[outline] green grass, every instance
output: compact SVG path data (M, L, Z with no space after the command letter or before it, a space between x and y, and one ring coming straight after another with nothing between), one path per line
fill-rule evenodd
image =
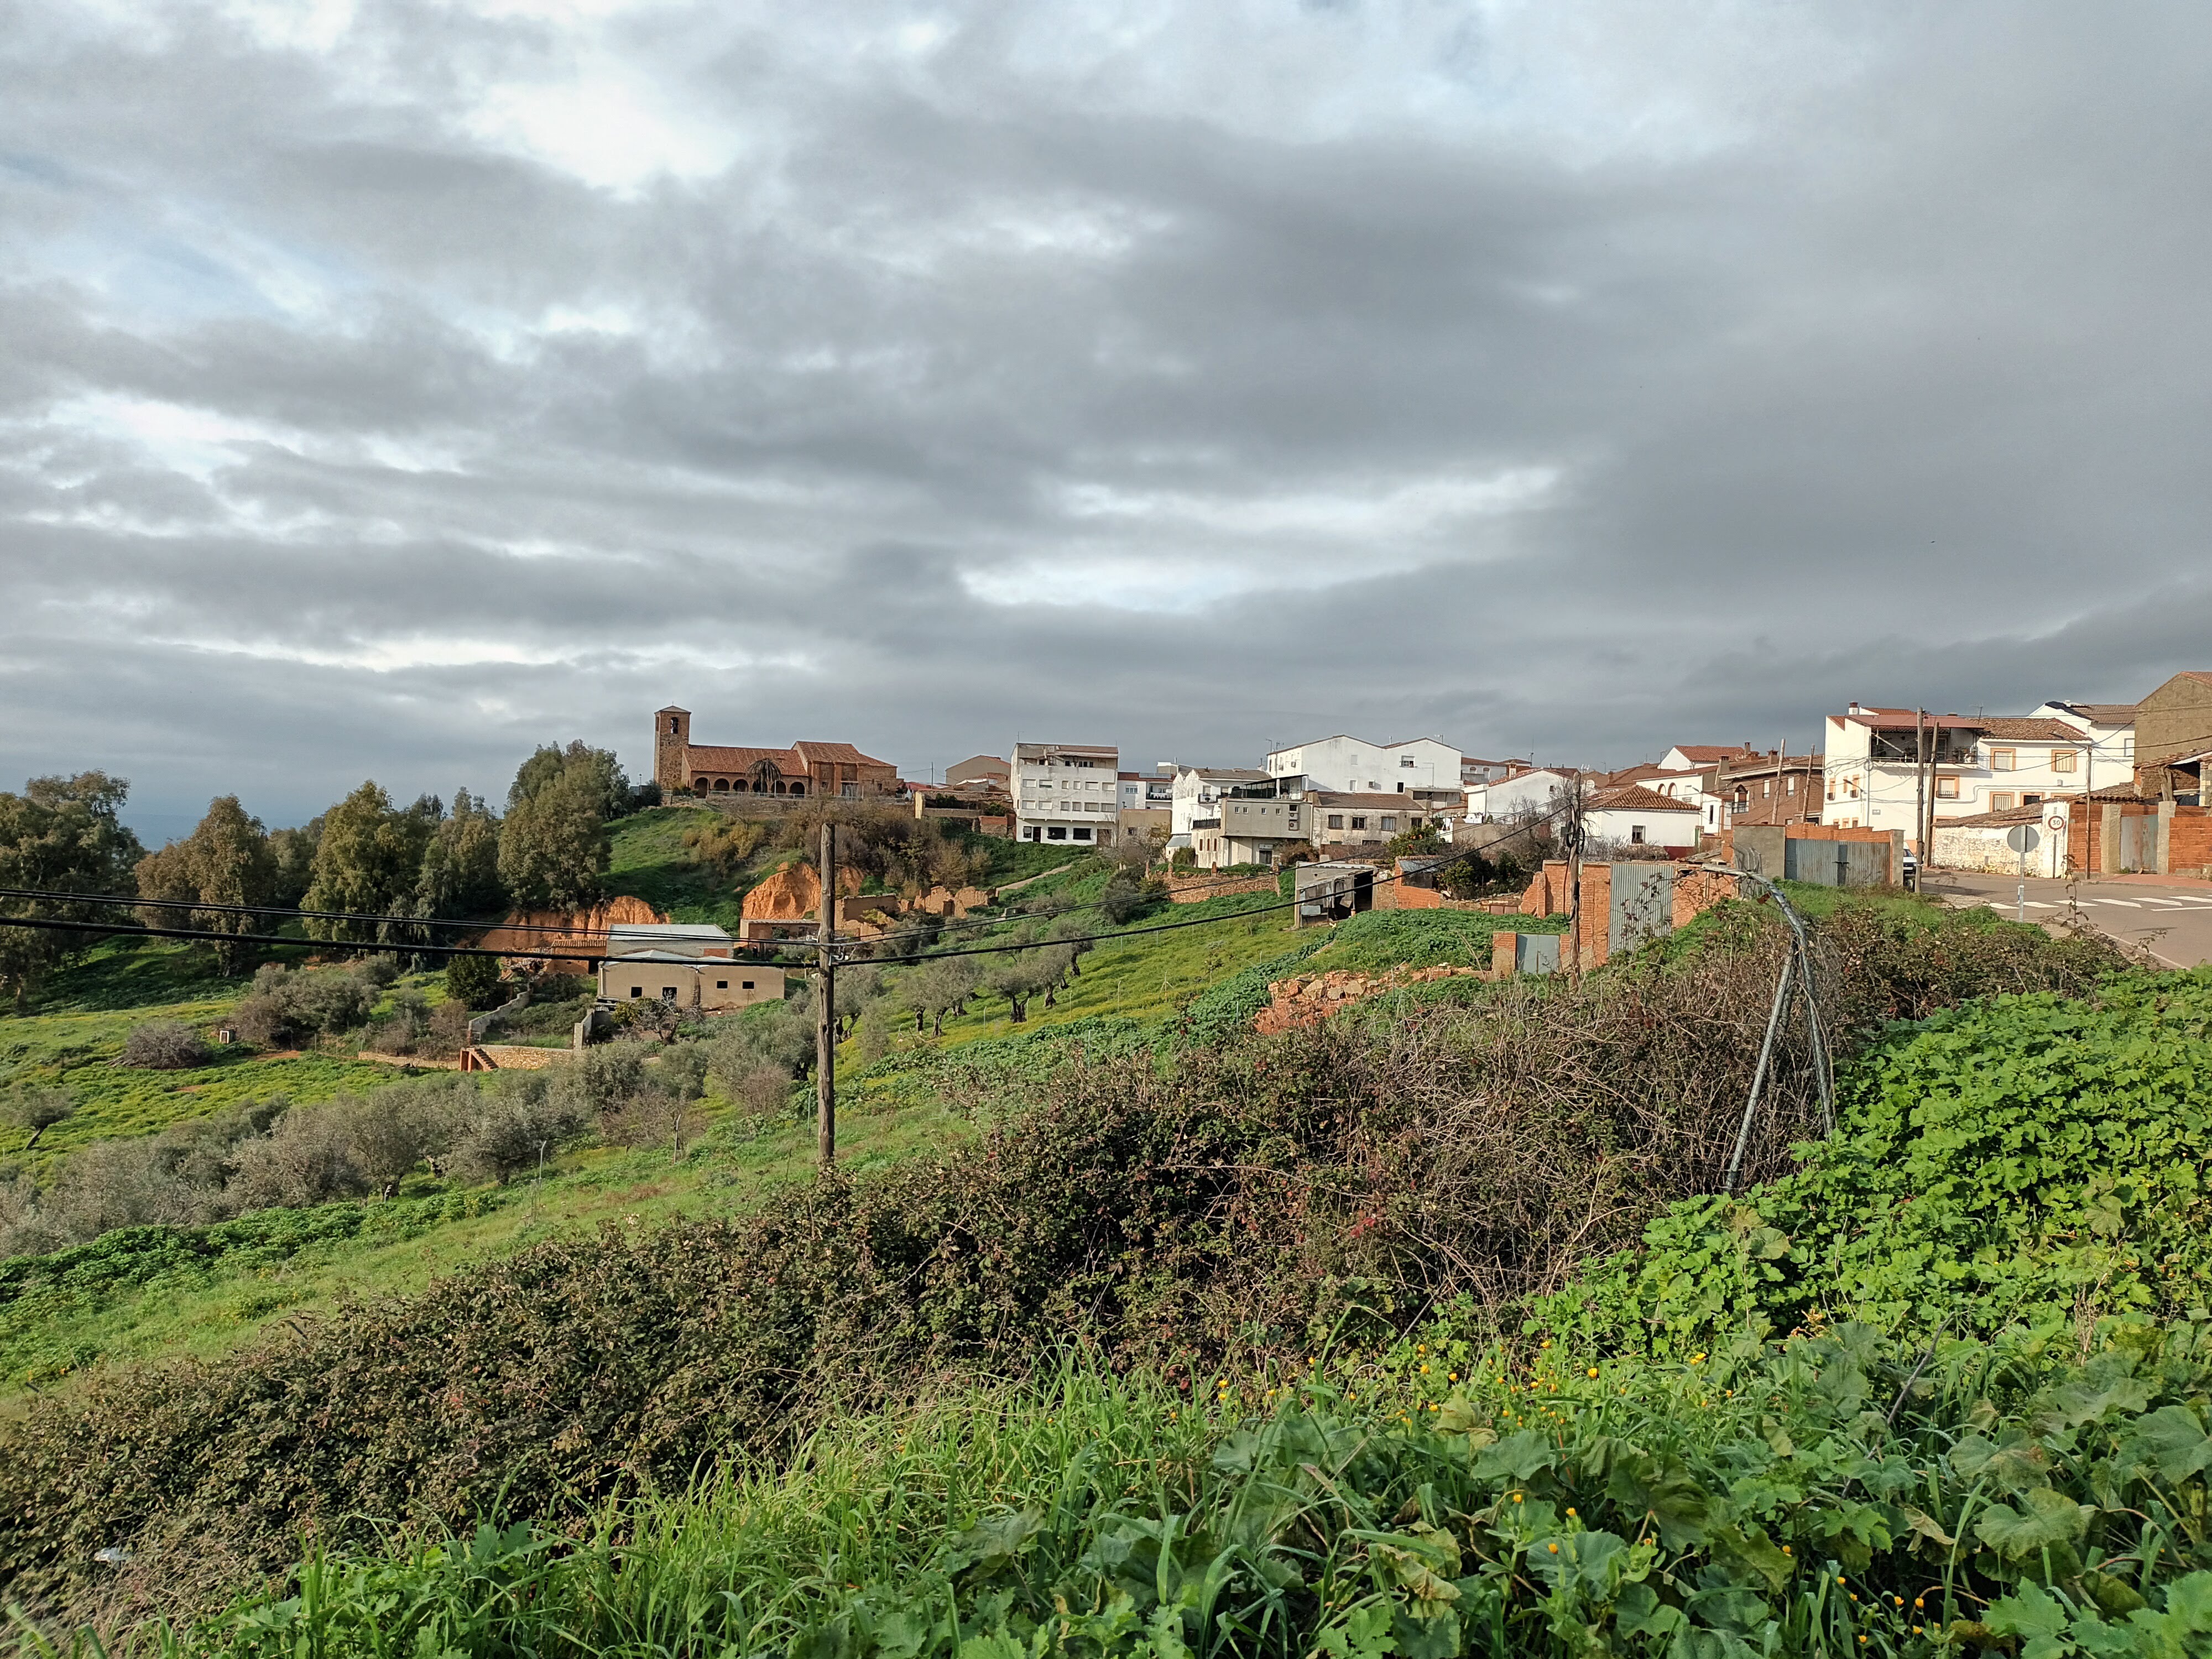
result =
M697 1139L679 1162L662 1152L594 1149L564 1153L543 1182L461 1195L427 1189L419 1177L402 1200L254 1215L211 1228L173 1230L119 1267L107 1240L61 1254L85 1268L66 1287L0 1301L0 1390L46 1383L104 1360L228 1352L275 1321L346 1298L390 1296L563 1231L743 1211L814 1169L811 1118L747 1119L710 1097ZM1018 1026L1003 1000L981 995L945 1032L869 1068L849 1042L841 1056L841 1158L850 1168L904 1157L970 1131L945 1105L939 1073L945 1063L984 1071L1053 1063L1055 1042L1093 1054L1147 1049L1193 1002L1295 951L1328 945L1334 966L1441 959L1466 950L1485 960L1491 917L1446 912L1370 915L1334 932L1298 928L1265 894L1157 908L1132 926L1212 920L1216 924L1111 939L1091 951L1050 1008L1038 997ZM38 1160L278 1094L307 1103L392 1082L395 1068L323 1053L283 1060L237 1049L193 1072L145 1073L108 1066L133 1024L158 1017L207 1027L243 994L243 980L221 978L197 947L105 948L52 982L32 1015L0 1018L0 1081L64 1082L84 1103L76 1116L46 1131ZM634 892L684 920L736 919L738 900L714 897L715 879L688 861L680 832L708 809L675 807L638 814L616 826L617 890ZM1050 905L1096 897L1110 872L1102 859L1004 842L1006 870L1054 870L1023 895ZM0 1157L20 1152L28 1132L0 1128ZM434 973L400 981L437 1000L443 989ZM1004 927L947 939L988 942ZM1078 916L1103 928L1098 911Z
M671 806L647 810L620 820L611 826L611 860L605 886L610 894L638 896L676 922L718 924L736 933L741 920L743 896L755 878L739 879L721 876L697 863L681 839L686 829L717 821L722 815L708 807Z
M1966 1344L1930 1357L1850 1331L1690 1365L1624 1364L1553 1352L1520 1365L1498 1352L1407 1344L1381 1361L1329 1352L1298 1375L1222 1378L1192 1398L1147 1376L1120 1377L1070 1361L1024 1386L952 1390L912 1410L838 1424L777 1465L737 1463L684 1491L611 1505L569 1534L497 1523L359 1554L311 1553L282 1587L255 1591L164 1643L177 1654L256 1659L448 1653L575 1656L737 1652L1005 1659L1048 1653L1358 1659L1680 1654L1839 1659L1987 1650L2179 1659L2212 1644L2212 1581L2192 1543L2205 1499L2204 1433L2192 1407L2212 1370L2185 1332L2145 1359L2108 1354L2087 1368L2004 1376Z
M444 1191L418 1176L401 1199L264 1212L204 1228L135 1228L54 1255L0 1263L0 1413L25 1387L44 1387L97 1362L185 1354L209 1357L235 1349L276 1320L346 1299L401 1295L471 1264L505 1256L545 1239L606 1225L644 1225L745 1212L785 1185L813 1178L816 1143L811 1116L749 1117L708 1099L682 1158L673 1160L666 1149L588 1148L563 1154L544 1181L518 1180L511 1188ZM973 1130L927 1098L883 1109L858 1096L840 1104L839 1161L852 1172L946 1146Z
M304 1103L392 1081L393 1068L354 1060L348 1050L279 1058L240 1048L212 1048L210 1065L173 1073L144 1071L112 1066L132 1027L153 1019L174 1020L207 1032L246 991L246 978L221 978L202 947L158 942L125 941L100 947L85 961L54 977L27 1015L0 1017L0 1086L61 1085L82 1103L76 1115L47 1129L32 1156L37 1161L104 1139L143 1134L243 1102L280 1095ZM32 1138L27 1130L0 1124L0 1159L22 1155ZM395 985L417 989L434 1002L443 998L441 975L410 975Z

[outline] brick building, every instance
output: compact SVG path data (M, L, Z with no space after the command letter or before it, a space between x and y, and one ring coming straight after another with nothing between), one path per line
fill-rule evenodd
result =
M706 795L746 795L899 800L904 790L893 764L866 756L849 744L803 741L781 749L696 744L690 741L690 712L671 705L655 714L654 779L664 793L690 792Z
M1729 826L1815 823L1821 821L1825 784L1824 757L1818 754L1788 756L1769 751L1763 754L1734 754L1717 763L1711 790L1721 801L1723 823Z
M2212 758L2212 672L2191 671L2174 675L2136 705L2134 727L2136 788L2145 795L2197 805L2203 802L2202 781L2204 762Z

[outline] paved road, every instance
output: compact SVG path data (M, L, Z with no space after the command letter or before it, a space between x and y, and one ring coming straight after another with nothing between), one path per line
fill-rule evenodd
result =
M2069 881L2030 878L2026 884L2026 915L2029 921L2048 921L2067 915L2075 906L2086 921L2125 944L2141 945L2170 966L2190 967L2212 962L2212 884L2173 881L2154 877L2105 877ZM2014 915L2020 884L2016 878L1937 871L1929 872L1927 891L1957 903L1988 902L2007 916Z

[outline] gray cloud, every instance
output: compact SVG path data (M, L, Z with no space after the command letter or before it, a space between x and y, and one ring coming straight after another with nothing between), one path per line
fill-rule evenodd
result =
M884 9L349 3L104 11L55 0L0 0L0 775L99 764L130 775L149 814L185 812L234 787L275 820L303 817L368 774L400 792L498 787L532 743L580 733L647 763L645 714L673 698L724 741L845 736L915 772L1020 734L1117 739L1132 757L1236 757L1322 730L1445 733L1472 749L1626 761L1682 739L1802 738L1847 697L2020 708L2051 695L2126 698L2206 658L2207 161L2200 111L2209 21L2189 10L1965 5L1924 16L1834 8L1425 5Z

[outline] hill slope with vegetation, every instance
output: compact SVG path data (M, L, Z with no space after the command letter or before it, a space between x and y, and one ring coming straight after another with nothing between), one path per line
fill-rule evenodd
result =
M227 1364L95 1375L11 1429L0 1547L20 1585L79 1607L192 1603L284 1565L303 1526L335 1544L368 1515L465 1528L495 1511L568 1532L684 1483L703 1458L781 1468L838 1423L1060 1364L1065 1345L1164 1395L1219 1431L1287 1397L1318 1408L1317 1377L1356 1437L1381 1434L1417 1402L1510 1441L1522 1395L1453 1405L1438 1372L1528 1377L1565 1355L1514 1337L1527 1297L1570 1294L1580 1274L1710 1186L1726 1153L1780 954L1779 930L1749 912L1687 957L1654 951L1585 982L1506 985L1474 1001L1355 1012L1311 1031L1196 1046L1103 1041L1096 1021L1027 1042L1030 1063L960 1079L955 1108L980 1127L970 1146L786 1189L739 1219L550 1243L404 1297L281 1333ZM1863 981L1835 999L1860 1046L1893 1009L1925 1012L1973 962L1981 980L2082 994L2117 963L2095 947L1969 919L1863 924L1839 914L1823 946ZM1757 1172L1785 1180L1808 1102L1787 1093L1753 1154ZM979 1596L959 1616L1019 1633L1000 1587L948 1568ZM1349 1601L1297 1599L1296 1628L1314 1636ZM1620 1382L1667 1419L1657 1370ZM1649 1617L1696 1616L1662 1583ZM83 1565L118 1544L133 1552L126 1572ZM968 1525L948 1511L929 1559ZM1620 1338L1583 1352L1620 1362ZM1373 1540L1337 1540L1366 1561Z

